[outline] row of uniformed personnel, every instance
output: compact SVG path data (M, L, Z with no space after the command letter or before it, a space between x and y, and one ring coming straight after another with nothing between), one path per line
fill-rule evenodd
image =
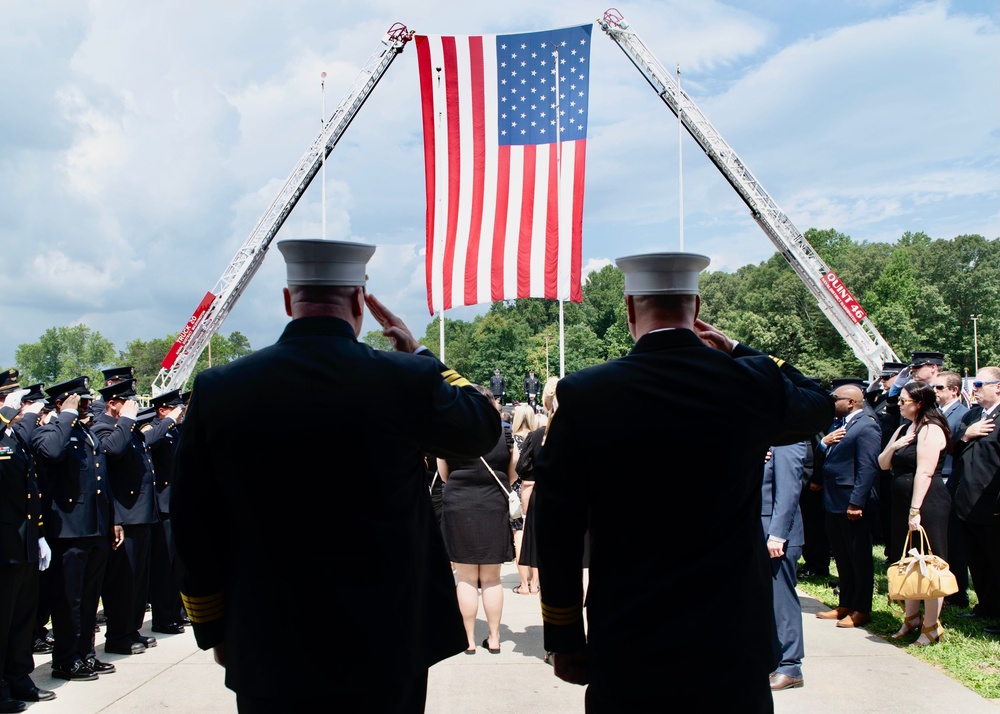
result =
M156 644L155 637L140 634L148 601L152 606L154 632L182 633L184 618L174 566L169 508L169 476L186 397L175 390L154 398L149 408L139 412L132 366L104 370L105 386L99 390L101 401L95 401L86 375L44 389L42 384L21 388L16 369L0 375L3 429L0 447L0 614L0 667L0 712L22 712L26 702L54 699L55 693L36 687L29 676L34 668L32 654L52 652L52 676L68 680L92 680L115 671L114 665L96 658L95 636L98 602L103 602L106 619L104 650L109 653L137 654ZM51 639L38 637L51 616Z

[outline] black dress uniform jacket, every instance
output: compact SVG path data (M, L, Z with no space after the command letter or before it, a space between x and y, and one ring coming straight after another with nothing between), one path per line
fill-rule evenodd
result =
M79 538L95 536L109 537L113 525L121 522L114 520L111 495L104 455L99 453L100 443L98 438L80 423L77 413L65 412L51 418L49 422L34 431L31 440L44 506L47 538Z
M334 317L306 317L290 321L276 345L197 375L176 454L171 509L178 558L182 561L182 597L202 649L225 643L226 685L244 697L279 697L303 685L329 687L349 677L383 686L417 677L435 662L466 649L467 643L449 563L428 495L423 453L466 458L488 452L498 441L501 426L494 406L463 378L431 356L376 351L357 340L350 324ZM304 642L312 649L299 657Z
M731 356L704 345L692 330L678 329L646 333L627 356L568 375L557 386L558 405L536 464L536 518L545 648L560 653L587 649L592 696L600 687L648 702L678 687L695 691L707 707L724 702L751 711L756 697L770 703L767 677L777 664L772 645L773 619L769 560L760 523L762 464L769 446L803 441L826 427L833 419L833 398L788 365L739 344ZM594 455L593 407L612 404L624 417L621 427L598 441L605 453ZM588 522L590 529L590 575L586 604L589 629L584 635L581 559Z
M118 524L127 525L151 524L159 520L156 505L155 479L152 458L141 433L136 427L136 421L128 417L113 418L105 414L95 418L93 431L100 439L107 462L107 469L111 484Z
M0 427L0 564L38 563L38 541L44 534L41 528L43 520L41 498L28 449L30 437L37 424L38 414L28 414L13 426L13 434Z

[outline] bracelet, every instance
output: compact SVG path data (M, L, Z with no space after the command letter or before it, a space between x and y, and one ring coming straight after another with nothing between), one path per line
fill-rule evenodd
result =
M919 515L920 513L920 508L910 507L909 510L909 515L912 516Z

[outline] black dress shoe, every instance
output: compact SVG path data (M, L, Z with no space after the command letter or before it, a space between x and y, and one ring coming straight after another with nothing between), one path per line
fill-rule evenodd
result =
M107 618L103 609L97 613L95 622L98 624L104 624L107 622Z
M27 707L25 702L15 699L4 697L0 697L0 713L10 713L23 712Z
M36 654L49 654L53 652L54 646L50 643L43 639L39 638L34 641L32 648L32 652Z
M186 614L182 614L182 616L178 619L177 623L183 626L188 626L192 624L191 620L190 620Z
M151 630L154 632L165 634L181 634L185 632L185 629L182 625L175 623L165 624L161 625L157 624L152 625Z
M114 664L103 662L94 657L90 657L84 661L87 666L99 674L108 674L116 672L116 668Z
M29 687L17 687L11 686L11 693L14 698L27 702L35 702L46 701L56 698L55 692L49 690L41 689L33 684Z
M155 637L149 636L144 636L140 634L134 634L132 637L133 642L135 642L144 645L145 648L151 648L157 646L157 641Z
M983 628L983 631L988 634L995 635L1000 635L1000 626L988 626Z
M147 648L144 644L137 642L130 642L106 642L104 648L106 653L129 655L140 654L145 652Z
M54 678L76 681L93 681L98 679L97 673L81 661L76 661L71 667L65 668L60 667L53 664L51 673Z

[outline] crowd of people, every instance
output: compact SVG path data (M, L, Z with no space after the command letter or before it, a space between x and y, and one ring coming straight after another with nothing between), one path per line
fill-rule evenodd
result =
M136 656L157 645L155 636L141 633L147 609L152 611L152 632L182 634L189 621L181 603L179 578L174 553L169 504L174 454L187 396L175 390L157 396L146 409L139 409L132 366L103 369L104 383L96 400L87 376L52 385L20 386L18 370L8 370L0 386L3 444L0 448L0 539L3 561L0 573L0 712L23 712L27 703L54 699L55 692L37 687L32 678L34 655L52 655L52 677L72 681L92 681L116 671L116 665L97 658L96 633L104 627L104 653Z
M758 352L699 319L698 274L709 265L705 256L677 253L621 257L629 329L636 344L627 356L556 379L524 378L524 403L505 408L510 395L499 369L480 387L440 362L385 305L366 291L366 266L376 247L346 242L293 240L277 243L288 271L283 303L291 319L277 344L198 374L191 394L167 393L140 411L130 366L108 370L97 402L86 376L50 387L20 385L13 371L1 386L0 517L0 713L56 696L32 682L33 655L51 652L53 677L90 682L116 668L97 657L96 632L104 630L103 652L131 656L157 644L142 631L148 604L154 633L179 634L190 624L199 647L212 650L242 713L311 707L317 693L286 683L335 680L340 696L376 711L424 711L429 666L455 654L500 653L503 610L502 563L516 561L519 577L512 594L540 597L546 658L560 679L585 686L588 712L659 710L663 688L691 687L716 706L772 713L772 692L804 686L802 612L796 592L798 577L829 576L831 557L838 569L839 605L816 616L848 629L869 623L874 593L873 543L884 543L889 561L899 559L908 535L922 530L959 577L960 591L943 600L906 601L897 637L922 647L942 640L941 608L969 604L968 568L978 601L968 617L1000 620L1000 456L994 422L1000 399L1000 367L978 369L971 404L963 404L960 379L936 352L914 352L909 363L886 363L876 384L840 378L828 390L781 359ZM353 657L338 664L269 656L294 649L302 631L281 614L296 612L304 592L332 615L314 622L311 638L349 643ZM282 395L309 394L316 411L309 419L272 414L265 428L258 420L261 384ZM591 406L611 402L634 416L626 428L602 431ZM357 340L366 312L377 321L394 350L378 351ZM675 641L691 663L712 663L726 640L725 687L715 667L676 667ZM717 577L722 566L741 596L724 587L692 592L692 585ZM303 490L325 517L300 513ZM480 604L487 628L485 640L475 636Z

